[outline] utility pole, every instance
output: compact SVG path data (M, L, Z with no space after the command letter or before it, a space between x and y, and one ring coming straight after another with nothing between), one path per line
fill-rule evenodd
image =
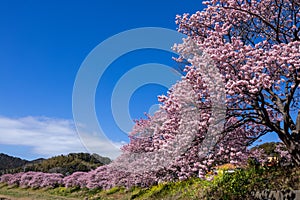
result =
M299 109L298 114L296 121L296 134L300 135L300 111Z

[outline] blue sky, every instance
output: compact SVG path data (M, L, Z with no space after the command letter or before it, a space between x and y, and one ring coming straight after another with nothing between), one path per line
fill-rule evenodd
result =
M85 149L79 140L74 128L72 109L72 93L74 81L81 64L86 57L99 43L116 34L126 30L142 27L162 27L176 30L175 15L187 12L192 13L202 8L201 1L197 0L160 0L142 1L133 0L123 1L119 0L103 1L97 0L82 1L76 0L72 1L68 0L61 1L51 0L40 1L36 0L19 1L13 0L2 0L0 4L0 121L1 128L0 137L0 151L14 156L18 156L27 159L34 159L40 157L48 157L59 154L84 151ZM111 139L119 143L126 142L126 136L113 123L110 110L105 108L109 108L110 94L117 77L122 73L120 66L124 66L124 72L137 65L152 62L162 63L175 68L176 64L171 58L173 54L165 52L152 50L145 50L131 53L122 57L112 64L107 72L107 76L99 81L104 87L97 89L95 102L97 114L107 116L102 122L104 130L114 133ZM143 117L143 113L148 111L150 106L155 104L157 95L167 92L165 87L157 85L145 85L133 94L130 103L130 113L133 118Z

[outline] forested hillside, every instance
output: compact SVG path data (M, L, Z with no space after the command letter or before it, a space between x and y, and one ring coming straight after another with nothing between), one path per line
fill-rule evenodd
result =
M6 170L7 169L11 169L20 167L30 162L26 160L25 160L15 157L10 156L2 153L0 153L0 171Z
M9 173L13 173L25 171L25 172L30 171L37 171L53 173L61 173L65 175L71 174L77 171L82 171L86 172L96 168L96 167L104 165L109 163L112 161L106 157L102 157L96 154L91 155L87 153L69 153L71 154L57 156L47 159L39 159L31 161L23 160L19 158L12 157L4 154L0 154L0 174Z

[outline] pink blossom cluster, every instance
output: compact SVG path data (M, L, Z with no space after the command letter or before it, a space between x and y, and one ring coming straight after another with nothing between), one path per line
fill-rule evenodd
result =
M177 17L177 22L179 26L179 31L188 35L182 44L176 44L173 48L181 54L179 61L186 60L194 67L198 67L203 64L201 51L210 56L218 70L225 85L226 118L225 129L232 130L238 127L244 127L244 131L249 139L248 143L269 132L275 132L288 148L289 154L294 155L293 160L300 165L299 153L300 141L295 136L299 132L291 114L299 110L300 91L299 87L300 81L300 1L292 0L277 1L273 0L253 0L249 1L233 0L212 0L203 2L208 6L203 10L192 15L186 14Z
M63 175L61 174L53 173L33 172L19 172L21 173L11 174L5 174L1 176L0 182L2 183L6 183L10 185L17 185L21 187L41 188L44 187L49 188L53 188L59 186L63 184Z
M289 152L287 150L284 144L283 143L279 143L276 147L275 152L279 154L279 159L284 161L285 162L290 162L291 160L291 156Z

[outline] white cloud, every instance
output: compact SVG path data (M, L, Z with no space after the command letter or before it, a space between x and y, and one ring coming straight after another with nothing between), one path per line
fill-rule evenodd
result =
M32 147L33 152L47 157L56 155L65 154L72 152L87 152L85 145L83 145L75 129L74 123L72 120L43 117L34 117L30 116L21 118L11 118L0 116L0 144L28 146ZM113 143L115 145L107 144L99 139L99 138L88 135L85 141L89 141L89 147L91 146L94 148L88 150L103 156L108 156L115 159L120 153L117 147L121 147L121 143Z

